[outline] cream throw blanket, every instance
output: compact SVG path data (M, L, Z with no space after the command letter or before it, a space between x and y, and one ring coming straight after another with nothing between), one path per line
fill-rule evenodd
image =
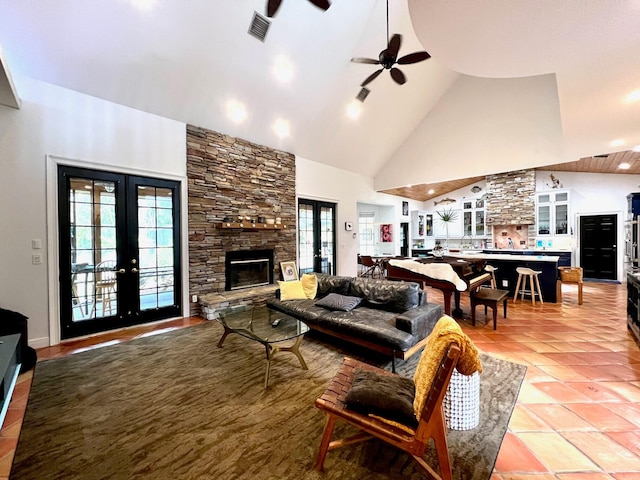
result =
M394 266L436 279L443 280L453 283L458 291L464 291L467 289L467 285L457 274L449 263L422 263L412 260L401 260L393 259L388 262L393 266Z

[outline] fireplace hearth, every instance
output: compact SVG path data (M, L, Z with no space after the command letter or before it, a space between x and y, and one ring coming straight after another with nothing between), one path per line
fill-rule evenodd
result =
M274 252L271 248L262 250L254 250L232 251L226 252L225 257L225 290L230 291L272 284L274 280Z

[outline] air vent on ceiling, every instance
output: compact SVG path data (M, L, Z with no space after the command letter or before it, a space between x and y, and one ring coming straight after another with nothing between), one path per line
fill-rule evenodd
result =
M356 99L362 102L364 102L364 101L370 92L370 90L365 87L363 87L360 91L356 97Z
M267 18L261 15L257 12L255 12L248 33L258 39L264 42L266 36L271 23Z

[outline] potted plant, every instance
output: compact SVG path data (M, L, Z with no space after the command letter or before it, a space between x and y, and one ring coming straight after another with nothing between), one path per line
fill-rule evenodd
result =
M445 248L448 249L448 245L449 235L448 227L449 223L456 221L458 216L458 212L450 208L451 209L445 209L441 211L436 212L438 216L440 221L445 224L446 238L446 243Z

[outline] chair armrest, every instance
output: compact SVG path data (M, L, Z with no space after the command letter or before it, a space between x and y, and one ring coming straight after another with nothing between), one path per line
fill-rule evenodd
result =
M396 328L419 338L424 338L429 335L437 322L441 318L443 314L442 306L438 304L433 304L427 303L426 305L422 305L406 311L396 318Z

